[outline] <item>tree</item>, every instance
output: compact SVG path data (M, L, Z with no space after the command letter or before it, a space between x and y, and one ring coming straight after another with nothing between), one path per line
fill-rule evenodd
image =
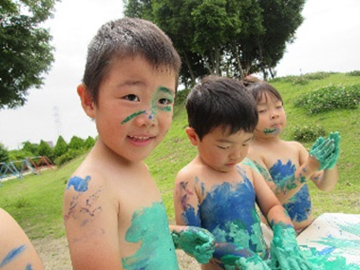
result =
M196 79L208 74L216 74L241 78L251 73L260 72L273 74L273 70L283 55L287 44L293 41L295 32L302 22L301 12L306 0L296 0L292 1L284 0L185 0L181 1L173 0L127 0L125 4L125 16L136 17L152 20L171 38L182 59L183 64L180 75L181 82L187 86L194 84Z
M55 158L60 156L66 153L68 149L68 146L66 142L62 136L59 136L57 140L56 144L54 148L54 154Z
M42 140L41 139L38 149L38 155L41 156L45 156L51 159L53 158L53 150L49 145L49 144Z
M38 144L34 144L28 141L24 142L23 145L22 149L24 152L28 152L32 154L33 156L37 156L38 154L38 149L39 145Z
M0 162L8 162L9 158L9 154L8 151L2 143L0 143Z
M2 0L0 6L0 57L1 61L0 70L0 109L5 108L15 108L25 104L27 92L31 87L40 88L43 83L43 75L49 71L51 64L54 60L53 55L53 48L50 44L51 38L49 31L41 27L41 23L47 20L52 14L56 0Z
M85 149L87 150L91 148L95 145L95 141L96 142L94 138L90 136L87 136L89 137L85 140L84 145Z
M84 140L82 138L75 136L73 136L70 141L68 145L69 149L80 150L82 150L84 147Z

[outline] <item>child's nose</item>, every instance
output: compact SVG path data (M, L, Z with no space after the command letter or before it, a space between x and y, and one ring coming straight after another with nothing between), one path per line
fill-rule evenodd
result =
M156 116L154 112L150 109L146 109L148 110L144 110L141 114L137 116L135 120L138 126L148 126L148 127L156 124Z

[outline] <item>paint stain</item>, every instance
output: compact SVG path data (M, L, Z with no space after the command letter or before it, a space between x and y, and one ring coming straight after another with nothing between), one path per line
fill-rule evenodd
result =
M122 124L124 124L128 122L134 118L138 116L146 113L147 112L143 110L132 114L124 119L121 123Z
M309 190L307 185L303 185L303 187L290 199L288 203L282 204L289 214L290 218L294 221L299 222L306 220L311 213L312 206L311 201ZM269 169L269 173L270 173L274 182L277 186L277 190L287 190L292 189L297 187L295 183L295 175L296 167L290 160L286 163L283 164L281 160L279 160Z
M146 207L134 212L132 219L130 228L127 230L125 238L127 242L136 243L141 243L140 248L132 255L122 259L123 267L126 269L136 270L141 269L160 269L177 270L179 269L174 244L172 240L165 208L162 202L158 203L153 203L151 207Z
M0 268L4 267L6 265L11 262L19 256L25 251L26 247L25 245L22 245L17 248L12 249L1 262L0 264Z
M75 176L71 178L70 178L67 184L66 190L67 189L69 189L72 185L74 189L74 190L78 192L84 192L88 190L88 183L91 179L91 177L89 176L84 177L86 178L82 178L80 177Z

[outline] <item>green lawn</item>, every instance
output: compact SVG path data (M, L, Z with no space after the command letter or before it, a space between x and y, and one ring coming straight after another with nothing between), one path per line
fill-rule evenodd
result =
M282 94L288 119L288 126L283 135L284 139L291 140L295 126L312 125L316 124L322 126L327 132L334 131L339 131L341 138L341 153L338 165L340 178L336 188L331 192L325 193L316 189L312 183L309 184L313 200L314 209L316 215L326 212L360 213L360 187L358 183L360 179L360 129L359 125L360 117L360 109L350 110L339 110L313 115L308 115L305 110L294 106L293 101L302 94L310 92L325 86L334 85L343 85L360 84L360 76L349 76L345 74L335 73L337 74L327 74L325 78L309 80L307 84L295 83L285 78L271 82ZM64 228L61 214L62 210L62 197L68 177L82 161L84 155L54 171L50 170L45 171L40 175L30 175L21 180L16 179L2 183L0 190L0 206L9 212L20 224L32 239L47 236L59 237L64 235ZM173 124L165 139L146 161L162 193L168 213L169 219L173 221L174 215L172 198L173 192L173 183L177 172L195 156L196 151L187 138L184 130L187 125L186 113L183 104L178 104L175 109ZM308 149L313 142L304 144ZM300 82L304 77L296 77Z

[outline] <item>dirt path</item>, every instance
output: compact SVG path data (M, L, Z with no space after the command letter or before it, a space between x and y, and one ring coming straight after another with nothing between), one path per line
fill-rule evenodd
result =
M47 237L48 238L38 239L32 240L32 241L42 260L46 270L72 270L66 237L55 239ZM178 258L179 262L180 270L200 270L200 267L196 260L187 255L181 251L177 251Z

